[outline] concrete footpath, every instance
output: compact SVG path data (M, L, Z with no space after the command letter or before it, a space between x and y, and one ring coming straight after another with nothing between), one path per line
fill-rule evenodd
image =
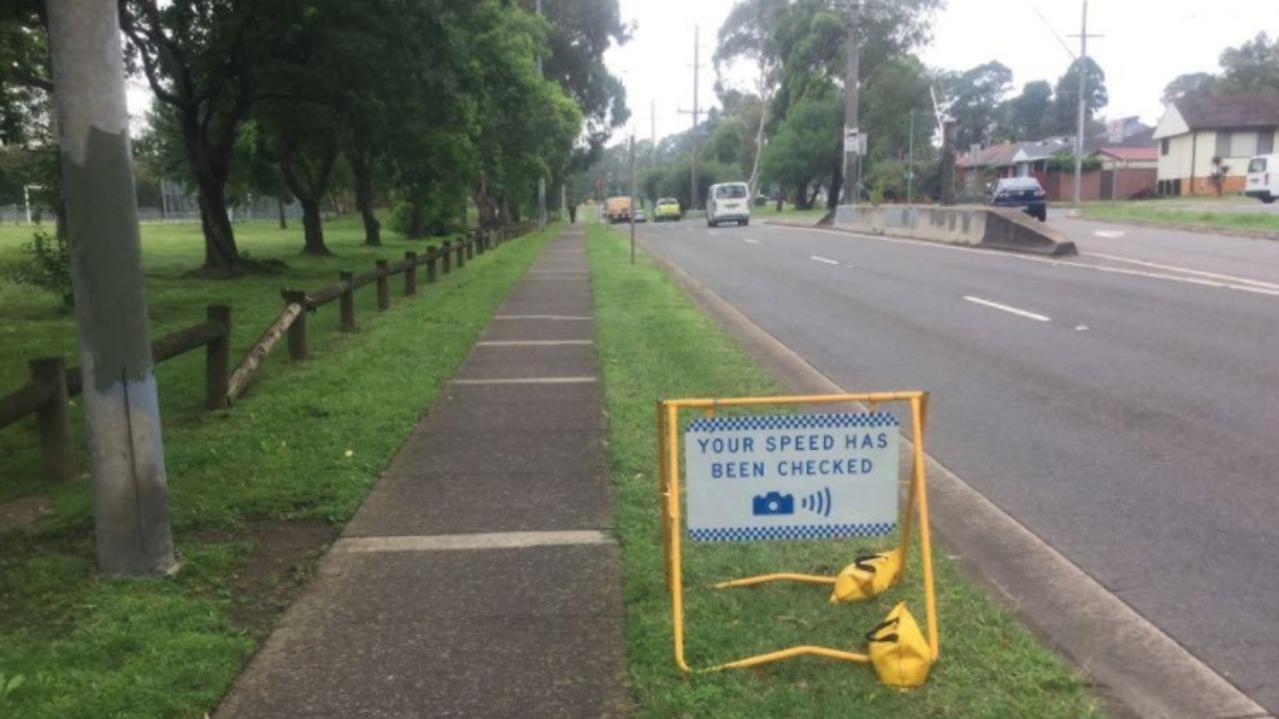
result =
M610 717L628 713L623 664L619 551L608 533L611 508L604 453L604 413L594 346L594 324L584 231L577 225L552 241L506 301L449 386L445 387L318 569L317 577L286 614L215 713L218 719L308 717Z

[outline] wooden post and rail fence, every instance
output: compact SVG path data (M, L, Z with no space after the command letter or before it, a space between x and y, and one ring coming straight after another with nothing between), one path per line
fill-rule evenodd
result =
M210 410L228 409L244 392L281 337L286 337L290 360L299 361L308 358L307 315L332 302L339 302L341 332L357 332L354 292L364 286L376 284L378 310L390 308L390 283L393 276L403 274L403 295L411 296L417 293L418 266L426 265L426 284L437 282L437 264L443 274L450 274L453 258L459 271L465 266L465 260L532 231L536 223L526 222L472 231L454 241L445 240L439 249L429 245L424 253L406 252L402 261L377 260L374 270L360 274L347 270L340 271L338 282L313 292L291 289L282 289L284 307L279 316L266 328L233 371L230 364L232 317L231 308L225 305L208 305L205 321L152 341L152 357L156 364L204 347L206 358L206 408ZM70 399L82 392L80 368L67 366L62 357L42 357L29 360L30 380L25 386L0 398L0 429L29 416L35 415L46 477L51 482L64 482L74 477L74 441L71 426Z

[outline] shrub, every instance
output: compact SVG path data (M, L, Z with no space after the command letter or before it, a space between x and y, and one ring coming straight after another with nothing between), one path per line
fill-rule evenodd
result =
M27 257L0 267L0 275L16 283L57 294L64 305L70 308L74 303L71 276L71 260L69 247L66 238L42 231L36 231L30 242L22 246L22 251Z

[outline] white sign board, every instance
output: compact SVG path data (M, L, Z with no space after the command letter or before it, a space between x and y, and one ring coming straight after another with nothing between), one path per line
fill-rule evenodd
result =
M689 423L685 435L685 462L688 532L695 541L742 541L880 536L892 533L897 526L899 428L897 418L884 412L699 418Z
M862 133L856 128L845 128L844 141L844 153L862 156L866 155L868 138L866 134Z

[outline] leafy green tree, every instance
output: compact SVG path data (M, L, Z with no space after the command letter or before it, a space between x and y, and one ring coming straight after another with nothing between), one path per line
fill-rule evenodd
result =
M1051 132L1051 120L1053 112L1053 87L1046 81L1040 80L1024 84L1021 94L1008 101L1005 126L1002 139L1011 141L1040 139Z
M1166 86L1161 96L1161 100L1166 104L1185 97L1192 97L1209 96L1216 93L1218 78L1211 73L1203 72L1180 74Z
M945 77L945 94L949 104L948 112L956 121L956 147L964 152L971 144L989 144L1003 120L1001 101L1011 87L1012 71L999 62L991 61L962 72L948 73Z
M1222 69L1220 94L1256 94L1279 95L1279 35L1272 42L1266 32L1261 32L1251 40L1244 43L1239 48L1228 48L1221 53L1220 62Z
M1054 130L1061 134L1070 134L1076 129L1079 97L1078 89L1080 61L1075 60L1057 83L1054 116L1056 120ZM1090 56L1084 59L1086 84L1085 109L1085 121L1091 120L1097 112L1108 104L1108 93L1105 83L1105 73Z
M794 189L796 205L802 209L812 206L808 187L818 177L828 171L833 157L838 158L842 132L843 110L841 99L838 95L831 94L824 98L809 97L792 107L773 138L765 148L762 157L763 177L782 186Z
M227 210L226 184L230 176L238 130L249 117L254 105L265 97L260 74L269 67L278 38L295 19L288 14L294 4L262 0L231 2L219 0L120 0L121 28L128 40L127 59L140 65L157 100L174 115L183 140L182 147L197 189L205 247L204 271L215 274L235 274L253 266L240 256Z

